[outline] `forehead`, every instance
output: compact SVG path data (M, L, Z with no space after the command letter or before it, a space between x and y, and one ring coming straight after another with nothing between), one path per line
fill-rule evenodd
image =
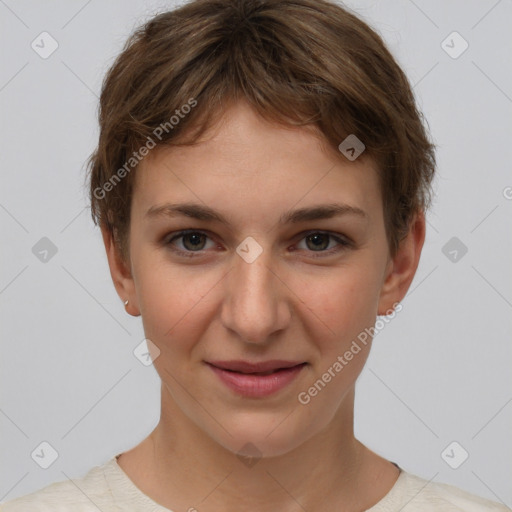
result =
M177 201L201 203L225 211L227 215L250 218L261 217L272 212L275 217L294 206L299 207L323 203L344 203L365 210L371 210L378 214L382 204L376 171L372 159L360 157L352 163L327 143L318 130L311 127L286 127L265 120L243 101L228 108L213 128L194 146L161 146L152 150L139 165L135 177L133 208L139 215L158 204Z

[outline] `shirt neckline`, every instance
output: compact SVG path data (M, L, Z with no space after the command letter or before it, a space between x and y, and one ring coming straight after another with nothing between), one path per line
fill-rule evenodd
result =
M122 453L117 454L105 464L105 476L111 493L115 503L120 506L120 509L124 510L123 505L128 510L135 512L147 512L151 509L151 512L175 512L171 509L166 508L155 501L143 492L130 478L121 467L118 463L117 459Z
M132 512L146 512L150 510L153 512L173 512L173 510L166 508L155 501L147 495L139 488L136 485L125 472L118 463L117 459L122 453L118 453L104 465L106 479L114 500L117 505L127 505ZM391 510L390 506L396 506L401 502L404 494L405 484L407 473L396 463L392 462L399 470L399 476L389 491L375 504L363 512L380 512L386 510Z

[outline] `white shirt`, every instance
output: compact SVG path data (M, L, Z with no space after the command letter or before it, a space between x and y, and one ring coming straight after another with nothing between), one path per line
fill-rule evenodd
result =
M93 467L83 478L56 482L38 490L0 505L0 512L99 512L129 512L173 512L160 505L142 492L130 479L118 464L115 456L102 465ZM457 512L512 512L510 508L447 484L432 482L405 471L400 467L401 472L393 487L380 501L365 512L424 512L428 511Z

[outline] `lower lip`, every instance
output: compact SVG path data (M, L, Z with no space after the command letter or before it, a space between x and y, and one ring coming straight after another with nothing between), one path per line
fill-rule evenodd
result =
M285 387L296 378L306 364L299 365L289 368L280 370L268 375L262 375L246 374L224 370L209 364L210 367L225 385L237 393L247 397L265 397L277 392Z

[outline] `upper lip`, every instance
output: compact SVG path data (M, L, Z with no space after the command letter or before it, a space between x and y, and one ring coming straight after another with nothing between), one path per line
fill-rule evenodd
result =
M207 363L218 368L243 373L253 373L266 372L285 368L289 368L305 363L301 361L272 360L260 362L252 362L240 360L231 360L227 361L210 361Z

